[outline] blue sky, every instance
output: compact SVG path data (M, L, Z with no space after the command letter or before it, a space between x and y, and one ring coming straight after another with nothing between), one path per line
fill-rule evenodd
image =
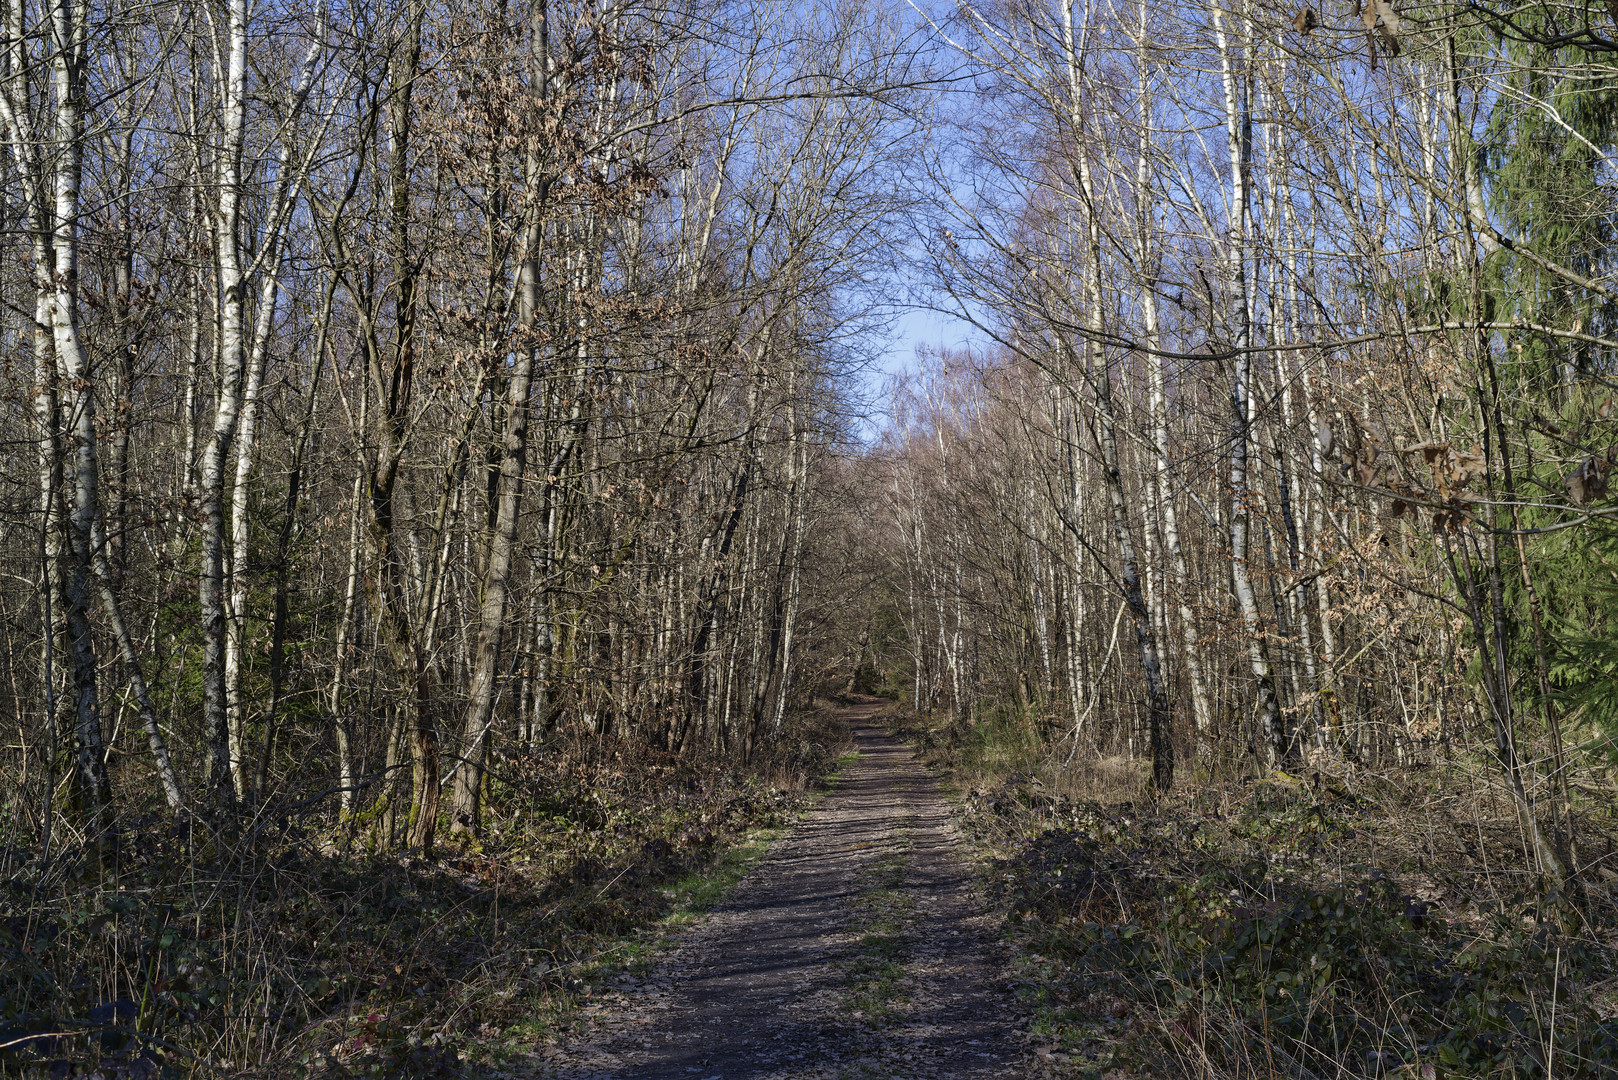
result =
M861 376L860 394L869 402L870 413L863 426L862 437L870 441L885 424L888 404L883 388L887 378L914 367L918 345L956 349L980 343L980 335L969 324L937 312L923 309L907 309L899 312L894 320L887 348Z

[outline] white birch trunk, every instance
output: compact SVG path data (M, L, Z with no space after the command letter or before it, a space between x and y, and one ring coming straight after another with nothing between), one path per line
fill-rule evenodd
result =
M1249 522L1249 452L1251 441L1249 406L1252 356L1251 297L1248 277L1251 125L1245 84L1252 74L1239 69L1252 63L1251 47L1238 58L1238 45L1231 41L1222 7L1212 9L1224 93L1225 121L1231 176L1227 248L1228 273L1233 293L1230 302L1235 323L1230 394L1233 422L1230 453L1231 514L1229 528L1233 590L1246 632L1248 657L1257 693L1261 733L1272 762L1285 758L1290 746L1275 690L1266 641L1266 632L1251 581Z
M206 781L210 802L234 802L234 776L241 763L232 759L226 684L225 651L228 634L225 589L225 474L240 415L246 357L243 339L244 281L239 250L241 169L245 136L248 0L229 0L225 70L220 73L223 92L218 198L213 226L219 281L218 351L220 358L220 378L211 433L203 451L198 477L202 519L199 601L203 635L203 711Z

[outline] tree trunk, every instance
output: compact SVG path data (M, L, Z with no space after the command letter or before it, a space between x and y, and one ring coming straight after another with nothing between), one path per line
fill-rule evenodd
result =
M203 638L203 709L206 780L209 801L218 805L235 802L235 779L240 763L233 759L228 707L225 656L228 630L225 591L225 474L240 417L245 362L244 329L245 285L239 246L242 161L246 126L246 52L249 10L247 0L229 0L227 46L221 81L223 87L222 150L214 234L219 280L219 332L220 379L211 434L205 446L199 471L202 522L199 600Z
M517 531L528 448L528 430L533 371L538 347L530 341L516 348L517 359L508 381L508 397L494 508L494 522L489 534L467 713L462 742L462 754L452 799L452 832L477 833L480 821L480 798L486 753L496 696L510 574L515 560ZM542 233L537 221L529 228L529 255L524 264L519 334L536 335L539 310L539 261L537 247Z
M1104 483L1108 491L1113 533L1119 556L1121 589L1135 624L1137 649L1146 686L1148 733L1155 790L1164 793L1172 788L1174 777L1172 714L1164 682L1151 615L1144 598L1119 462L1111 371L1103 350L1094 343L1105 331L1100 211L1083 136L1083 116L1077 104L1083 99L1084 32L1076 28L1072 3L1063 3L1063 41L1072 114L1069 118L1076 140L1075 164L1085 209L1086 262L1084 266L1089 328L1081 370L1095 397Z
M1249 104L1252 56L1245 53L1239 60L1226 30L1223 8L1212 10L1223 79L1231 183L1228 259L1234 332L1230 397L1233 421L1230 450L1231 515L1229 525L1232 588L1246 632L1248 659L1258 697L1260 730L1271 763L1287 760L1292 747L1279 705L1270 663L1266 633L1251 580L1249 522L1252 498L1249 489L1251 342L1252 305L1248 275L1248 237L1252 132Z

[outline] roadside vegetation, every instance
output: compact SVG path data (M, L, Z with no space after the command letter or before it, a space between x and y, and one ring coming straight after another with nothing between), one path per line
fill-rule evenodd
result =
M1168 796L1153 795L1147 761L1066 757L1030 734L1030 721L1011 712L987 713L970 729L895 706L890 719L954 787L957 823L981 856L984 882L1016 949L1017 992L1031 1012L1041 1059L1056 1076L1257 1078L1366 1077L1611 1077L1618 1069L1618 919L1610 874L1591 873L1575 893L1549 894L1522 868L1524 843L1508 801L1490 788L1486 764L1457 755L1421 769L1312 771L1303 775L1247 769ZM1612 800L1592 797L1574 808L1582 848L1609 851L1618 834L1618 813Z
M568 1029L574 1008L608 969L645 964L659 935L712 903L804 806L847 745L847 733L825 709L796 715L774 755L745 770L715 759L677 758L627 741L505 755L488 795L498 827L433 859L370 853L358 844L365 824L289 814L275 821L236 820L221 828L153 822L121 832L117 847L67 853L42 869L17 847L5 851L3 886L7 915L0 929L1 1076L206 1076L427 1078L479 1074L531 1060Z
M962 824L994 862L989 881L1021 951L1023 992L1039 1013L1051 1069L1103 1078L1602 1077L1618 1072L1614 897L1618 742L1617 339L1618 202L1612 169L1618 129L1613 11L1583 3L981 3L964 0L944 28L977 89L941 140L929 258L937 300L980 331L970 346L929 350L891 383L891 422L863 464L881 508L867 523L872 578L861 663L867 684L908 706L914 736L960 789Z

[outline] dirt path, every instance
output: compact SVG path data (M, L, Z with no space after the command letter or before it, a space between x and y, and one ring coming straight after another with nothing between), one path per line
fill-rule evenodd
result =
M990 926L959 862L944 803L933 782L900 741L868 723L878 705L848 709L859 757L816 809L753 870L722 907L696 928L645 979L631 979L590 1006L586 1035L551 1059L543 1076L559 1080L830 1080L834 1078L981 1078L1022 1076L1023 1043Z

